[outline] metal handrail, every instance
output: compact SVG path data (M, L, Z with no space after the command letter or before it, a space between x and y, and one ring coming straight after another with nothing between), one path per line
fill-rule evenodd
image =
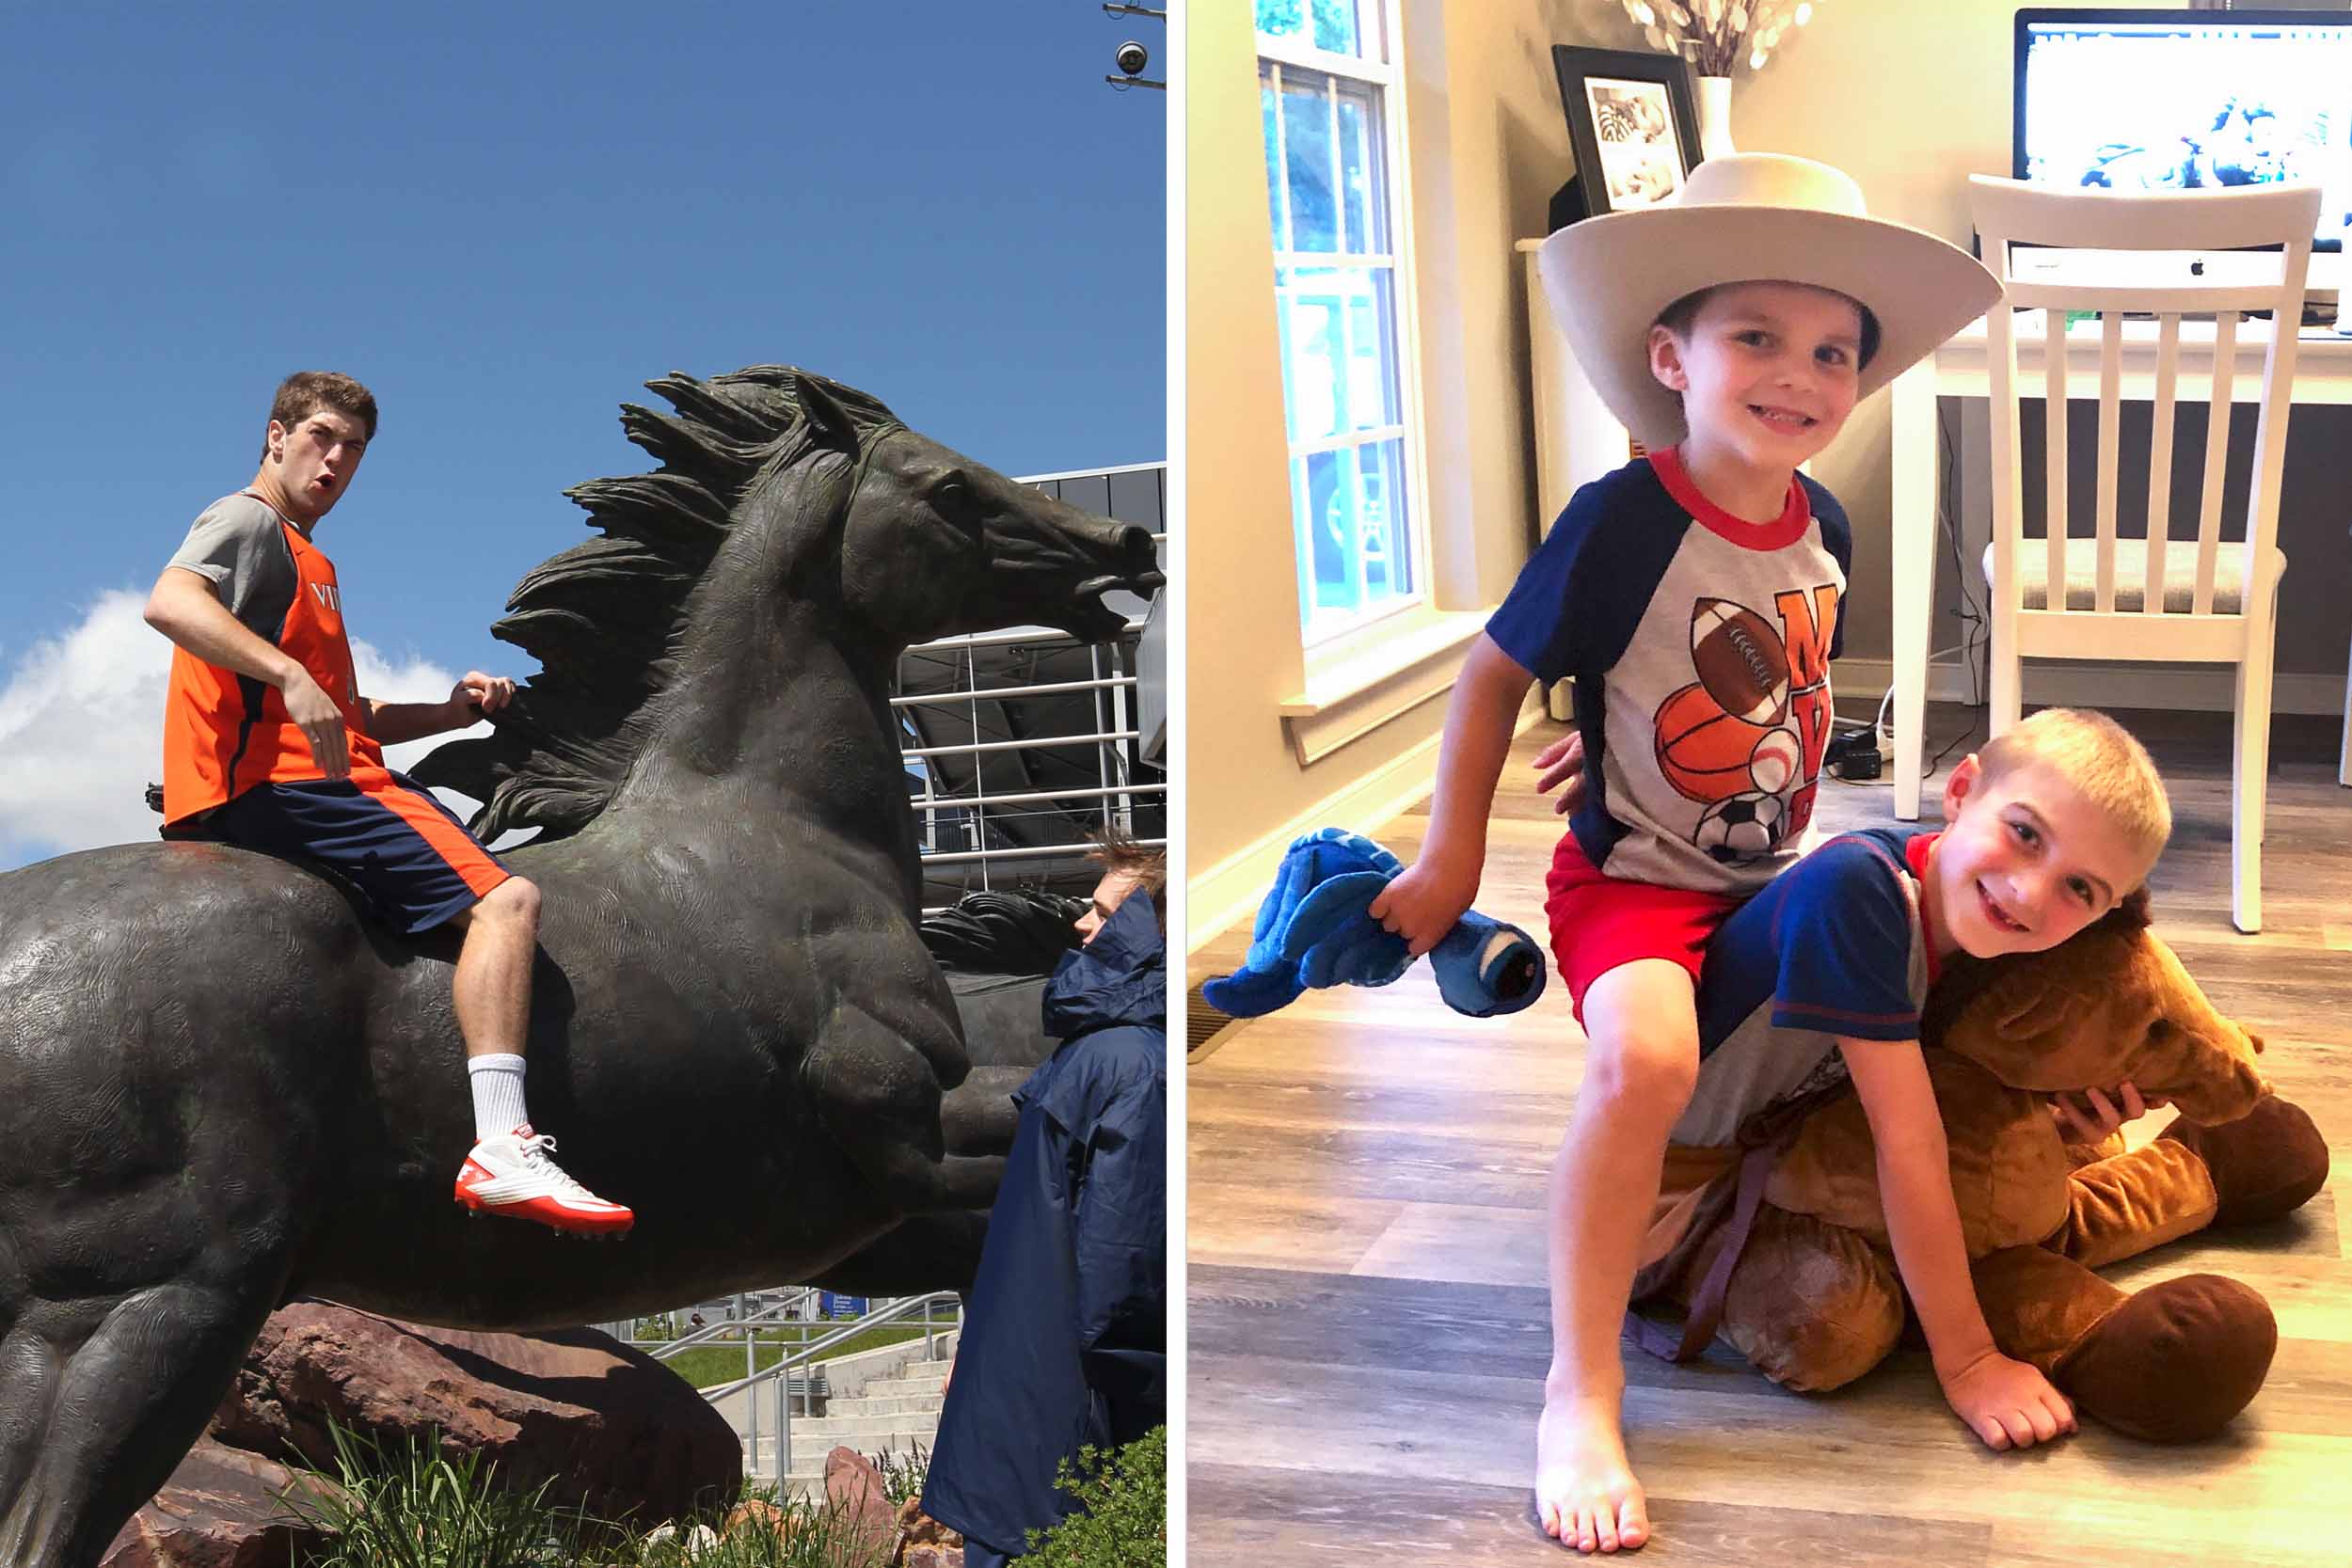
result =
M960 1300L956 1292L944 1291L902 1299L886 1307L879 1308L804 1345L769 1368L730 1383L703 1389L705 1398L712 1402L766 1383L775 1384L776 1476L780 1481L790 1470L790 1407L786 1375L815 1358L819 1353L872 1328L922 1311L926 1324L925 1348L928 1360L935 1348L935 1335L930 1332L932 1307ZM759 1470L760 1451L759 1400L755 1392L748 1397L748 1472L756 1476ZM803 1379L803 1401L808 1396Z
M730 1336L737 1331L777 1321L778 1315L789 1310L817 1293L817 1287L797 1287L776 1303L744 1318L724 1321L708 1325L668 1342L663 1348L648 1353L653 1359L666 1361L678 1353Z

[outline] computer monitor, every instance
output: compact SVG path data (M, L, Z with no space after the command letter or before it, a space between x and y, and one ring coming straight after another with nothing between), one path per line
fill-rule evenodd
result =
M2352 222L2352 12L2306 10L2202 11L2074 7L2022 8L2015 17L2013 177L2024 180L2125 190L2197 189L2287 181L2318 182L2326 192L2314 249L2339 252Z

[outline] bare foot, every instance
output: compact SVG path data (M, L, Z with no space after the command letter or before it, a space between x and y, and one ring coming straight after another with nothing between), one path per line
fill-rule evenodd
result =
M1645 1493L1631 1473L1615 1414L1557 1398L1548 1399L1539 1422L1534 1493L1538 1521L1546 1533L1582 1552L1640 1548L1647 1540L1649 1531Z

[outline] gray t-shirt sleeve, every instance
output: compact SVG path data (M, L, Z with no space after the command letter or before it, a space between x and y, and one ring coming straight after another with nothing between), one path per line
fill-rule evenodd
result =
M275 641L297 588L296 570L277 514L264 503L239 494L215 501L196 519L182 546L167 565L195 572L214 583L221 601L238 620L262 638Z

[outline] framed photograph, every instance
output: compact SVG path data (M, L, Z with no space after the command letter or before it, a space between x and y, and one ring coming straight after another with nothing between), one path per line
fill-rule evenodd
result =
M1687 68L1679 57L1663 54L1555 45L1552 52L1574 157L1588 213L1593 215L1647 206L1679 189L1686 174L1699 161L1696 111Z

